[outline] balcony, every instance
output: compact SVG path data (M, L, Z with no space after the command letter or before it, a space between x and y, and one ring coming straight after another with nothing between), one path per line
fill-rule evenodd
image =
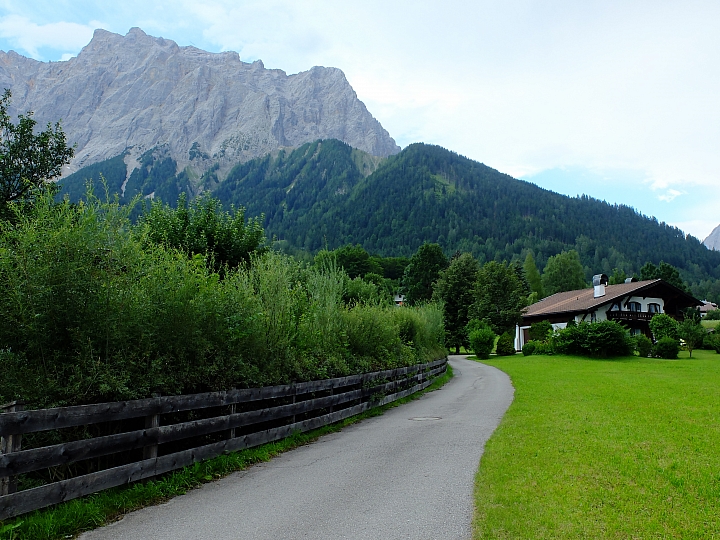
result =
M656 313L645 312L629 311L607 311L607 319L613 321L640 321L649 322Z

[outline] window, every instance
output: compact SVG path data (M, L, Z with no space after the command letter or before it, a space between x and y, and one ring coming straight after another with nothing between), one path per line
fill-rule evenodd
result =
M620 311L620 307L618 303L614 303L612 306L610 311Z
M660 305L657 303L651 303L649 304L648 305L648 312L651 313L662 313Z
M641 304L638 302L631 302L627 303L629 311L634 312L641 312Z

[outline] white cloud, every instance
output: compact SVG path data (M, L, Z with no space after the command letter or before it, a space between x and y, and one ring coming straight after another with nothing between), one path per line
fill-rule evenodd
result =
M87 25L70 22L56 22L40 25L23 16L12 14L0 17L0 37L6 39L16 47L33 58L39 59L39 49L45 47L51 47L55 49L77 51L89 42L92 37L94 29L102 24L94 21Z
M659 200L667 202L671 202L679 196L685 193L674 189L669 189L663 194L658 196Z

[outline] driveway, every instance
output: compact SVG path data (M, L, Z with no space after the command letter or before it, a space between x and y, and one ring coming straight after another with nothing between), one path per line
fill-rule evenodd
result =
M445 540L470 538L473 507L473 482L485 443L499 423L513 398L513 388L507 375L497 369L452 355L449 360L456 376L440 390L428 393L419 399L321 438L317 442L286 453L272 460L205 485L167 503L132 512L118 522L81 535L82 540L161 539L266 539L359 540L412 539Z

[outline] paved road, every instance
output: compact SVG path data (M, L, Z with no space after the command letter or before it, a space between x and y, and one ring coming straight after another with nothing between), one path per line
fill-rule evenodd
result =
M509 378L499 370L458 357L449 359L456 376L439 391L432 392L413 402L390 410L381 416L363 421L311 444L286 453L268 462L205 485L167 503L131 513L118 522L82 535L82 540L163 539L263 539L361 540L414 539L445 540L470 538L473 482L484 445L512 401L513 391Z

